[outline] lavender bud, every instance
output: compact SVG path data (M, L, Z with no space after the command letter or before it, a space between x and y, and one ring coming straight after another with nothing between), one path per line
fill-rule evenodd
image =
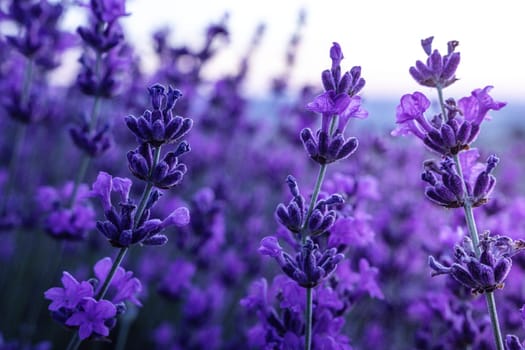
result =
M495 282L499 284L503 282L507 277L509 273L512 266L512 261L509 257L505 257L501 259L500 259L494 268L494 274Z

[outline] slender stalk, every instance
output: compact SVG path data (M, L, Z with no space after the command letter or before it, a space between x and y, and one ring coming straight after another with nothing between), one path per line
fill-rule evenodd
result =
M495 343L498 350L504 350L504 344L500 326L499 323L494 295L494 292L485 293L486 301L494 336ZM481 253L479 245L479 235L473 212L472 204L468 198L465 198L463 206L465 218L469 233L476 256L479 257ZM453 158L457 172L461 179L464 193L467 193L467 189L460 160L458 154L454 154ZM437 86L438 97L441 110L445 121L447 117L445 113L445 108L442 88L441 86Z
M306 291L306 299L305 322L305 350L311 350L312 327L312 306L313 302L312 293L312 288L307 288Z
M443 95L443 88L439 85L437 85L436 90L437 88L439 103L442 115L443 121L445 121L446 122L448 118L445 109L445 107Z
M72 207L75 201L78 191L79 186L84 179L88 169L91 158L90 156L84 153L82 157L81 165L76 177L71 195L67 204L68 208ZM89 120L88 129L89 132L95 129L98 119L100 112L101 98L99 93L97 92L94 98ZM99 81L99 74L101 62L101 54L97 52L94 75L98 84Z
M307 236L305 232L305 227L314 209L327 169L327 164L322 164L319 169L318 175L314 187L308 210L307 211L305 222L305 226L302 227L301 234L301 241L303 245L306 241ZM312 288L306 288L305 322L305 350L311 350L312 327L313 311L312 313L313 305ZM337 120L337 116L333 116L331 121L330 130L330 134L332 134L334 130Z
M327 164L322 164L319 169L319 171L312 195L308 210L306 216L305 224L307 222L311 215L315 206L326 172L327 168ZM302 243L305 243L307 235L303 232L301 234ZM304 226L303 228L302 232L303 230L304 232Z
M130 247L122 247L120 250L112 265L110 270L104 281L100 290L94 298L98 301L103 299L108 290L115 273L119 267ZM134 217L134 222L133 229L135 229L140 221L144 212L145 208L153 187L151 179L149 179L143 192ZM78 333L77 331L71 340L67 350L77 350L82 342L78 337ZM149 178L151 178L153 170L160 159L161 148L160 146L155 149L153 164L150 171Z
M496 304L493 291L489 293L485 293L486 301L494 336L495 343L498 350L504 350L504 343L498 318ZM472 205L469 199L466 199L463 206L465 218L476 256L479 257L481 253L479 245L479 236L476 223L474 218ZM453 157L458 174L462 180L464 189L466 194L466 186L459 157L458 155L454 155Z
M0 209L0 213L4 213L7 208L7 205L13 189L13 180L16 178L17 166L19 164L20 156L24 143L27 129L27 124L23 123L18 123L15 135L14 146L9 163L6 183L4 189L4 194ZM26 108L29 102L32 80L33 80L34 60L31 58L27 58L23 84L20 100L20 104L22 109Z
M66 349L67 350L74 350L78 349L82 341L79 336L77 331L75 333L71 339Z
M490 292L485 294L486 298L487 307L489 311L490 318L497 350L505 350L504 345L503 338L501 330L499 323L494 292Z

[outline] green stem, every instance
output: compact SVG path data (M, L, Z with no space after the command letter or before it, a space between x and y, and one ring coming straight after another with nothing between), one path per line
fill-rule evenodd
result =
M309 350L311 349L312 327L312 306L313 302L312 293L313 288L306 288L306 299L305 322L305 350Z
M312 195L304 224L301 230L301 240L302 244L305 244L307 236L305 229L307 223L314 209L327 169L327 164L322 164L319 169L317 178ZM313 301L312 294L313 288L306 288L305 322L305 350L311 350L312 328L312 324L313 314L312 310L313 306ZM332 117L329 133L333 134L337 119L337 115Z
M101 289L97 294L95 298L98 301L104 298L109 288L109 286L111 282L116 271L120 265L124 258L129 248L128 247L124 247L122 248L121 248L115 260L114 261L110 270L104 281Z
M498 350L504 350L504 346L503 339L497 313L496 304L493 291L489 293L485 293L486 301L494 336L495 343ZM479 258L481 254L479 243L479 236L473 212L472 204L468 198L466 198L463 207L464 208L465 218L476 256ZM466 194L466 187L461 165L458 155L454 155L453 158L459 175L462 180L465 192Z
M490 292L485 294L486 298L487 308L488 308L494 335L494 339L498 350L504 350L504 344L498 317L495 298L494 292Z
M80 185L84 179L88 169L91 158L88 154L83 153L82 159L79 171L77 173L71 195L67 204L68 209L72 207L75 201L78 191ZM99 93L97 92L94 99L91 111L90 116L88 127L88 132L90 132L96 128L96 126L100 112L101 98ZM99 81L99 74L101 62L101 54L97 53L94 73L96 78L97 84Z
M77 350L82 342L77 332L76 332L71 339L68 345L66 350Z
M442 115L443 120L445 123L448 119L445 109L445 107L443 95L443 89L442 87L438 85L436 88L437 89L439 102L440 107Z
M27 124L23 123L18 123L15 135L14 146L9 163L8 168L7 178L4 189L4 194L0 209L0 214L5 212L10 197L13 189L13 182L16 177L17 167L20 160L20 155L24 144L26 131L27 131ZM33 77L34 61L32 58L27 58L22 90L20 98L20 104L22 111L26 108L29 102L32 81Z
M306 215L305 226L314 209L325 175L326 174L327 166L326 164L322 164L319 169L319 171L312 195L308 210ZM307 235L304 231L304 226L302 230L301 237L302 243L305 243Z
M109 272L104 281L100 290L94 298L98 301L103 299L107 292L114 276L126 254L130 247L122 247L114 261ZM133 229L135 229L140 221L144 212L145 208L153 187L151 179L148 179L147 184L142 194L134 219ZM67 350L77 350L82 342L78 337L78 333L77 331L71 340ZM152 173L160 158L161 148L160 146L155 149L154 158L150 171L149 178L151 178Z

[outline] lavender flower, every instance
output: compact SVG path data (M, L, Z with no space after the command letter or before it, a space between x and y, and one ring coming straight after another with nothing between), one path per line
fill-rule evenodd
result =
M184 175L187 171L186 165L179 162L179 157L185 153L189 152L190 148L187 142L183 141L178 145L177 150L168 152L164 155L163 159L154 164L154 152L150 143L142 143L136 150L128 152L127 156L130 171L138 178L151 183L155 186L162 189L169 189L181 183Z
M284 273L294 280L301 286L305 288L312 288L318 285L334 271L338 263L344 258L344 254L337 254L337 250L333 248L321 251L318 245L316 244L308 237L302 247L300 252L296 254L295 259L283 250L279 244L276 237L268 236L261 241L260 253L275 258Z
M128 127L135 135L140 143L147 143L155 147L162 145L176 142L186 135L191 128L193 123L191 119L178 116L174 116L172 111L177 101L183 95L179 90L175 90L170 86L167 93L162 85L156 84L148 89L150 94L153 111L146 110L141 117L137 118L133 116L126 117L126 123Z
M481 252L480 257L476 256L471 240L465 237L461 245L455 245L455 262L448 267L436 261L434 257L429 256L429 265L434 271L432 276L443 274L449 274L458 282L471 290L473 294L489 293L503 288L505 280L512 266L512 256L525 248L525 242L521 240L515 241L508 237L504 236L492 236L486 231L481 238L480 244Z
M288 186L293 198L287 206L281 203L277 207L275 214L278 221L294 233L300 233L305 227L308 235L314 235L321 234L329 230L336 220L336 212L328 209L344 202L343 199L339 194L334 194L328 198L317 201L313 210L308 217L304 198L300 193L296 179L290 174L287 179Z
M361 98L355 95L363 88L365 81L361 77L361 67L354 67L341 77L340 61L344 58L338 43L334 43L330 51L330 56L332 60L332 68L323 72L323 82L326 92L316 97L312 102L307 105L307 109L322 114L321 129L314 134L310 128L303 129L301 133L301 139L307 152L312 159L320 164L328 164L345 158L352 154L357 148L358 142L356 138L345 139L344 132L350 118L357 118L362 119L368 117L368 112L361 108ZM339 123L335 126L336 116Z
M439 87L444 88L450 85L456 81L455 73L460 61L460 54L454 50L460 44L456 41L449 41L447 54L443 57L438 50L432 50L432 45L433 37L421 40L421 44L425 52L428 56L426 63L418 60L414 66L410 67L409 71L413 78L421 85L431 87Z
M78 195L71 204L70 200L73 189L73 183L69 182L61 188L57 189L47 186L40 187L37 192L36 201L43 218L43 225L47 233L54 238L76 241L86 239L88 232L95 227L95 212L88 200L88 189L86 185L79 186Z
M74 310L85 297L94 297L94 290L92 285L88 282L84 281L78 282L72 275L65 271L64 270L62 280L63 288L59 287L54 287L47 290L44 294L45 298L52 301L49 307L49 311L58 311L63 308Z
M439 167L435 162L431 161L425 162L425 171L422 175L422 179L429 184L425 190L425 195L433 202L439 205L449 208L455 208L462 207L466 202L475 207L485 204L496 183L496 179L491 173L499 161L497 157L493 155L487 159L486 168L480 171L479 167L471 171L472 165L463 168L464 172L464 178L462 179L457 172L454 162L451 158L446 158L442 160ZM474 149L460 154L460 160L477 155L477 153Z
M505 344L507 350L523 350L524 348L523 344L516 335L512 335L510 334L506 336Z
M140 294L142 290L142 284L137 278L133 277L133 272L123 270L125 269L119 266L116 271L112 280L109 286L109 290L104 299L111 301L113 304L117 304L128 301L137 306L142 306L141 302L137 299L138 294ZM94 272L98 281L104 281L109 273L113 263L112 258L106 257L97 262L94 267ZM102 285L99 284L95 294L98 294Z
M85 340L94 334L100 336L109 336L109 328L106 323L116 317L117 310L114 304L106 300L102 300L98 301L92 298L84 298L79 310L66 320L65 324L69 326L79 326L79 336L81 340Z
M507 103L494 101L488 93L492 87L489 86L483 89L474 90L471 96L462 98L457 103L452 99L446 100L444 112L447 115L439 114L429 121L424 114L430 106L430 102L426 96L419 92L405 95L401 98L401 102L396 111L396 122L398 126L391 133L395 136L412 134L422 140L428 148L445 156L454 155L469 148L470 144L475 141L479 133L482 121L487 118L488 110L499 110Z
M186 208L182 207L175 210L163 220L157 219L150 219L150 209L160 197L159 191L153 191L146 203L143 214L140 218L135 218L137 207L129 197L129 193L131 188L131 180L124 178L114 177L104 172L100 172L93 186L92 195L98 197L101 201L105 213L106 221L97 221L97 228L109 241L113 246L122 248L138 243L145 245L164 245L168 239L161 232L171 226L176 226L180 227L189 224L189 212ZM111 195L113 192L118 193L120 200L119 205L120 211L112 204Z

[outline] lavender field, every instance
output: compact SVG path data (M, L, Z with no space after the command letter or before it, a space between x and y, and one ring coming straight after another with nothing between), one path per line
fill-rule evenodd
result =
M251 42L223 74L208 74L233 36L226 16L204 27L199 42L173 44L171 30L163 27L152 33L149 43L156 64L145 70L144 57L121 23L135 14L127 12L125 0L54 1L42 0L0 0L0 350L100 349L217 350L257 349L278 350L422 349L525 350L525 161L524 107L499 98L498 89L490 80L463 96L449 93L462 74L462 44L452 38L442 48L430 36L412 44L420 49L406 68L406 91L393 100L368 99L367 71L350 54L364 48L343 46L330 37L323 38L325 65L316 82L297 85L295 66L309 60L300 54L308 12L299 12L287 46L274 57L282 65L281 74L267 75L266 90L255 96L247 92L248 78L265 68L253 63L266 33L265 24L253 25ZM62 22L71 11L86 19L71 31Z

